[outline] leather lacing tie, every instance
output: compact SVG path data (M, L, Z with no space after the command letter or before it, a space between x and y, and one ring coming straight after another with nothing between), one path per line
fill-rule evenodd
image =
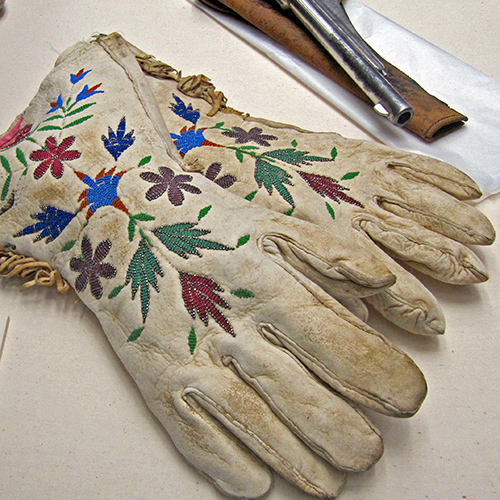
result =
M207 114L207 116L213 116L218 112L232 113L241 114L241 113L231 108L226 106L227 99L221 91L217 91L215 87L211 82L209 78L202 74L183 77L180 71L175 70L171 66L156 60L153 56L136 54L136 58L143 72L162 79L170 79L177 82L177 89L184 94L191 97L202 98L212 106L211 110Z
M62 277L59 272L53 269L47 262L39 261L33 258L20 255L0 248L0 277L6 277L8 278L16 276L26 281L19 289L23 291L34 286L55 286L60 293L65 293L70 290L70 286Z

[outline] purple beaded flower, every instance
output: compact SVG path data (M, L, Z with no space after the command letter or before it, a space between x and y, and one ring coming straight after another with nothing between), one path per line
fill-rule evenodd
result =
M222 132L222 134L229 137L234 138L236 143L241 144L251 142L253 142L262 146L270 147L270 141L278 140L278 137L271 135L263 134L263 129L256 127L251 128L249 131L246 131L240 127L234 126L231 131L226 131Z
M235 176L228 174L218 177L222 169L222 165L218 162L213 162L208 168L205 173L206 177L214 182L222 188L226 189L232 186L237 180Z
M200 194L201 190L197 187L188 183L194 178L190 175L184 174L175 175L173 170L167 167L159 167L159 173L151 172L145 172L140 174L141 179L154 184L146 193L146 199L149 201L155 200L167 192L169 201L174 205L178 206L182 204L184 200L184 194L182 190L195 194Z
M89 237L83 236L81 247L82 254L77 257L73 257L70 262L70 270L80 273L75 282L75 287L78 292L83 292L89 283L91 292L94 298L98 300L103 296L103 287L100 278L111 279L115 277L117 272L116 268L112 264L102 262L108 254L111 248L111 242L107 239L98 244L94 253Z

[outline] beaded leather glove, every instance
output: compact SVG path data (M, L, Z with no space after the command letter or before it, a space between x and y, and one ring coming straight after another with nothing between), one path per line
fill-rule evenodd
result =
M476 209L462 201L482 196L473 180L453 167L438 160L389 148L373 142L346 139L337 134L309 132L290 126L251 117L226 107L224 97L203 75L187 77L136 48L131 47L146 74L163 116L187 170L198 170L224 188L268 208L314 223L331 233L331 244L348 237L355 241L355 246L367 248L398 277L394 286L365 300L392 322L409 331L425 334L443 333L445 328L443 315L434 297L416 278L397 263L403 263L438 280L453 284L470 284L486 281L487 275L479 259L466 245L488 245L494 241L494 230L486 217ZM338 298L362 317L365 311L361 302L337 294Z
M252 499L265 493L270 486L268 465L304 491L322 497L335 498L345 479L345 471L365 470L374 464L383 452L380 434L358 408L358 404L391 416L408 417L416 413L426 393L426 382L416 365L402 352L340 305L326 290L358 297L385 290L395 279L385 266L347 238L332 243L327 232L318 226L260 207L228 192L202 175L184 173L174 158L177 153L142 70L124 40L117 34L78 44L64 52L25 112L0 140L0 247L45 261L59 271L98 318L115 351L136 382L148 404L184 456L226 494Z

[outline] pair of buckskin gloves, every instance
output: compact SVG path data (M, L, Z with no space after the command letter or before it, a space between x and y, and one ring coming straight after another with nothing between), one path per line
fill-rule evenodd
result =
M245 115L226 107L224 97L203 76L189 78L131 46L116 33L76 44L62 54L26 110L0 139L0 247L52 264L96 315L120 359L135 380L150 407L185 458L227 495L252 499L263 495L271 485L270 467L305 492L324 498L336 498L349 471L364 471L377 462L383 451L381 435L359 408L364 407L394 417L411 417L419 408L427 392L422 372L407 355L366 324L367 303L396 325L416 334L435 335L444 332L444 320L436 300L401 263L449 284L480 283L488 278L480 261L466 245L492 243L495 231L485 216L462 200L478 198L481 192L467 175L437 160L330 133L315 133Z

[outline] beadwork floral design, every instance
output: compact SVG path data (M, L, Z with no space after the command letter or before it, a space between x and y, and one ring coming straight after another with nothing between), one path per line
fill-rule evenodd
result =
M106 149L113 157L116 161L124 151L131 147L134 142L135 138L133 135L134 131L126 133L126 119L124 116L120 122L115 133L109 126L108 129L108 136L102 135L101 138Z
M49 168L53 176L57 179L61 179L64 169L63 161L75 160L80 157L80 152L74 149L69 151L69 149L75 141L75 137L73 136L64 138L59 145L57 143L57 139L51 135L45 141L45 147L32 152L30 155L30 160L41 162L35 170L34 175L36 179L40 179Z
M299 172L299 174L313 190L323 197L327 196L338 203L342 201L355 205L361 208L364 208L360 202L347 195L344 191L349 191L349 188L341 185L334 179L330 177L306 172Z
M204 146L221 147L225 147L207 140L204 135L206 129L196 129L194 126L189 128L185 127L178 134L170 133L173 141L182 157L192 149Z
M102 84L103 83L99 83L91 87L91 88L86 84L76 97L76 102L78 102L88 98L94 95L100 93L101 93L105 92L101 90L97 90Z
M145 322L149 311L151 297L150 286L158 293L160 291L158 283L157 276L163 277L164 273L158 260L153 253L148 241L144 237L139 241L139 245L130 262L128 268L125 283L113 289L108 298L112 299L118 295L121 291L129 285L131 286L132 300L136 298L137 293L139 292L143 322Z
M199 276L184 272L179 273L182 289L182 294L185 306L193 319L197 316L201 319L205 326L208 326L209 315L226 331L234 336L235 334L231 325L225 316L218 308L230 309L229 303L215 292L224 292L224 289L213 280L203 276Z
M70 74L70 80L72 84L76 84L77 83L84 78L87 74L91 72L93 70L87 70L86 72L84 68L82 68L75 74Z
M128 210L119 197L117 191L119 182L124 172L115 173L116 166L108 171L103 170L94 178L79 172L75 172L78 177L89 187L83 191L78 199L81 202L80 211L87 207L87 221L100 207L113 206L128 214Z
M37 233L39 233L34 241L37 242L45 239L46 244L57 238L73 219L76 214L72 213L50 206L43 207L41 212L31 215L31 218L37 221L35 224L28 226L13 236L17 237Z
M33 151L30 155L30 160L41 162L39 166L35 169L34 174L35 179L40 179L49 168L52 175L57 179L61 178L63 174L64 168L63 162L78 159L82 154L76 150L69 150L75 140L74 136L67 137L58 144L56 138L51 136L46 139L44 148Z
M62 137L63 131L68 128L76 126L92 118L91 114L81 114L86 110L97 103L88 102L79 106L74 106L80 101L96 94L105 92L97 89L102 85L100 83L90 88L86 84L80 91L76 99L70 96L65 100L60 93L53 101L49 101L49 108L46 113L47 117L35 127L31 124L23 124L25 117L21 116L9 132L0 137L0 150L5 150L17 145L26 139L38 145L39 149L34 150L28 155L20 147L16 147L15 156L24 169L21 175L26 175L30 166L27 159L38 163L34 170L33 175L36 180L41 179L49 170L55 179L59 179L63 176L66 163L81 158L81 153L77 149L71 149L75 141L75 136ZM75 215L51 206L41 206L40 212L30 215L37 222L17 233L15 237L32 234L39 233L34 242L44 240L48 243L58 237ZM2 208L3 214L14 202L14 192L9 194L10 187L15 165L4 156L0 155L1 166L6 171L7 175L0 192L0 201L5 201L9 195L9 206ZM70 74L70 82L74 85L78 83L92 71L82 69L74 74ZM52 135L46 138L43 144L36 140L35 132L50 131L59 131L59 136Z
M182 190L194 194L200 194L201 190L197 187L189 183L193 178L191 175L183 174L176 175L172 169L163 166L158 168L158 173L152 172L142 172L139 177L148 182L154 184L146 193L146 199L149 201L155 200L167 192L169 201L175 206L182 205L185 198Z
M236 146L209 144L227 148L234 151L237 159L242 163L247 159L253 159L255 163L254 172L254 178L258 188L264 188L270 196L276 191L291 207L285 214L290 215L295 208L295 201L293 197L294 176L293 171L297 172L311 189L321 196L330 198L338 203L345 202L363 208L362 204L345 193L349 189L330 177L315 174L302 171L303 167L313 166L316 162L333 162L337 156L337 148L332 148L329 158L310 154L310 152L297 149L298 143L294 139L291 144L293 147L262 151L260 147L245 144L253 143L266 148L271 147L271 141L279 140L277 136L263 133L263 129L259 127L253 127L248 130L237 126L230 128L224 128L224 122L220 122L209 128L220 131L221 135L234 139ZM180 135L170 134L176 139L175 143L183 157L190 150L207 145L204 141L204 132L208 128L196 129L199 113L192 113L193 109L191 103L188 107L181 99L174 95L177 104L172 104L170 109L177 115L195 124L188 130L185 126ZM229 174L215 180L221 170L221 164L216 162L211 165L204 174L224 188L230 187L237 179ZM342 177L341 181L354 179L360 172L349 172ZM336 214L330 204L326 203L326 208L334 220ZM249 201L253 200L258 191L253 191L245 197Z
M11 147L23 141L30 133L32 128L32 124L27 124L23 126L22 125L24 118L21 116L16 124L12 128L9 132L0 137L0 151Z
M293 207L296 205L291 194L285 185L294 186L291 180L292 176L285 170L262 157L256 159L254 177L260 189L263 185L270 196L275 188L282 198L288 202Z
M204 175L210 180L211 180L224 189L231 187L238 179L234 176L229 174L218 177L222 167L221 163L215 162L209 166Z
M82 104L81 101L85 100L97 94L105 93L100 88L103 83L99 83L90 87L86 84L80 90L75 98L72 97L73 89L70 93L70 96L66 100L61 93L53 101L49 103L50 108L47 112L47 118L37 127L35 131L61 130L76 126L92 118L92 114L81 114L96 104L96 102L87 102ZM70 81L74 87L92 71L82 69L75 74L70 74Z
M137 341L146 327L153 291L160 292L160 278L164 278L163 264L156 250L158 245L183 259L202 258L205 251L234 251L249 242L250 234L240 236L232 247L209 238L210 230L198 227L201 219L210 216L211 205L200 208L197 222L177 222L170 225L154 226L155 217L145 212L131 214L118 194L119 183L127 170L120 171L115 167L108 169L104 168L94 177L73 168L75 174L86 187L79 196L79 211L73 213L51 206L42 206L38 212L31 215L35 222L16 233L15 237L35 235L34 242L44 241L48 243L59 237L80 211L86 211L87 222L100 208L111 207L127 214L129 221L127 229L129 243L137 245L128 263L125 279L108 294L108 299L112 299L130 286L131 301L138 299L143 323L131 332L128 341ZM11 131L0 139L0 147L6 149L17 144L26 138L40 147L29 154L28 159L38 163L33 174L37 181L49 171L55 179L62 179L67 162L78 160L82 155L74 148L75 136L64 136L64 130L81 124L92 118L86 111L97 103L87 101L90 97L104 92L99 83L93 86L87 85L71 91L70 98L60 94L48 103L47 117L35 128L31 125L23 126L22 117ZM211 318L227 332L235 336L233 328L223 312L230 309L229 298L246 299L254 297L252 292L242 289L229 291L226 300L223 287L210 278L179 271L182 296L185 308L194 320L197 316L206 327ZM85 234L81 241L81 254L70 259L69 267L77 276L73 285L78 292L89 290L94 299L101 300L104 292L103 280L113 280L117 275L117 268L106 260L112 248L111 239L105 239L94 248L89 235ZM153 201L165 195L172 205L179 206L185 202L187 193L195 195L201 194L201 190L193 181L193 175L175 172L170 167L162 166L156 171L141 171L140 178L153 186L145 190L146 201ZM116 162L121 161L122 154L135 144L134 130L127 131L126 117L122 117L116 128L108 127L107 135L101 135L102 145ZM172 136L182 156L193 147L206 146L225 147L206 140L203 129L185 128ZM24 168L23 175L27 173L30 165L23 151L17 147L13 162L0 154L0 166L7 173L0 195L3 202L8 196L16 158ZM215 161L205 172L206 177L223 188L228 188L236 182L234 175L221 175L222 165ZM236 134L238 143L255 142L262 144L274 139L256 128L247 132L235 128L231 133ZM173 111L195 125L199 118L199 111L174 96ZM92 72L83 68L69 76L72 85L79 85ZM197 342L196 333L192 325L187 342L190 354L194 353ZM59 131L44 139L44 145L37 141L34 132ZM63 242L60 252L69 252L76 244L76 239ZM137 169L151 162L152 156L146 156L139 163ZM254 146L241 146L242 150L250 149Z
M231 248L216 242L201 238L211 232L208 230L195 228L196 223L176 223L178 224L168 225L154 229L153 233L169 250L186 259L191 255L201 256L198 250L202 248L213 250L232 250Z
M263 129L256 127L251 128L249 131L245 131L243 128L235 126L230 130L226 130L222 132L222 135L233 138L235 139L235 143L240 144L248 143L249 142L253 142L262 146L268 147L271 145L269 141L274 141L278 139L278 137L271 135L263 134Z
M115 267L108 263L103 262L110 250L112 245L109 239L103 241L98 244L94 253L90 239L85 235L82 240L81 247L82 256L73 257L70 262L70 270L80 273L75 282L76 291L83 292L89 284L92 296L97 300L101 298L103 294L103 287L101 282L101 278L110 279L114 278L117 272Z
M175 114L194 124L196 124L199 118L200 118L200 114L199 110L194 110L191 104L187 105L177 96L174 93L173 96L175 103L171 103L170 108Z
M47 113L48 114L50 114L58 110L63 108L63 101L62 96L60 93L56 100L50 103L51 108L50 109Z

